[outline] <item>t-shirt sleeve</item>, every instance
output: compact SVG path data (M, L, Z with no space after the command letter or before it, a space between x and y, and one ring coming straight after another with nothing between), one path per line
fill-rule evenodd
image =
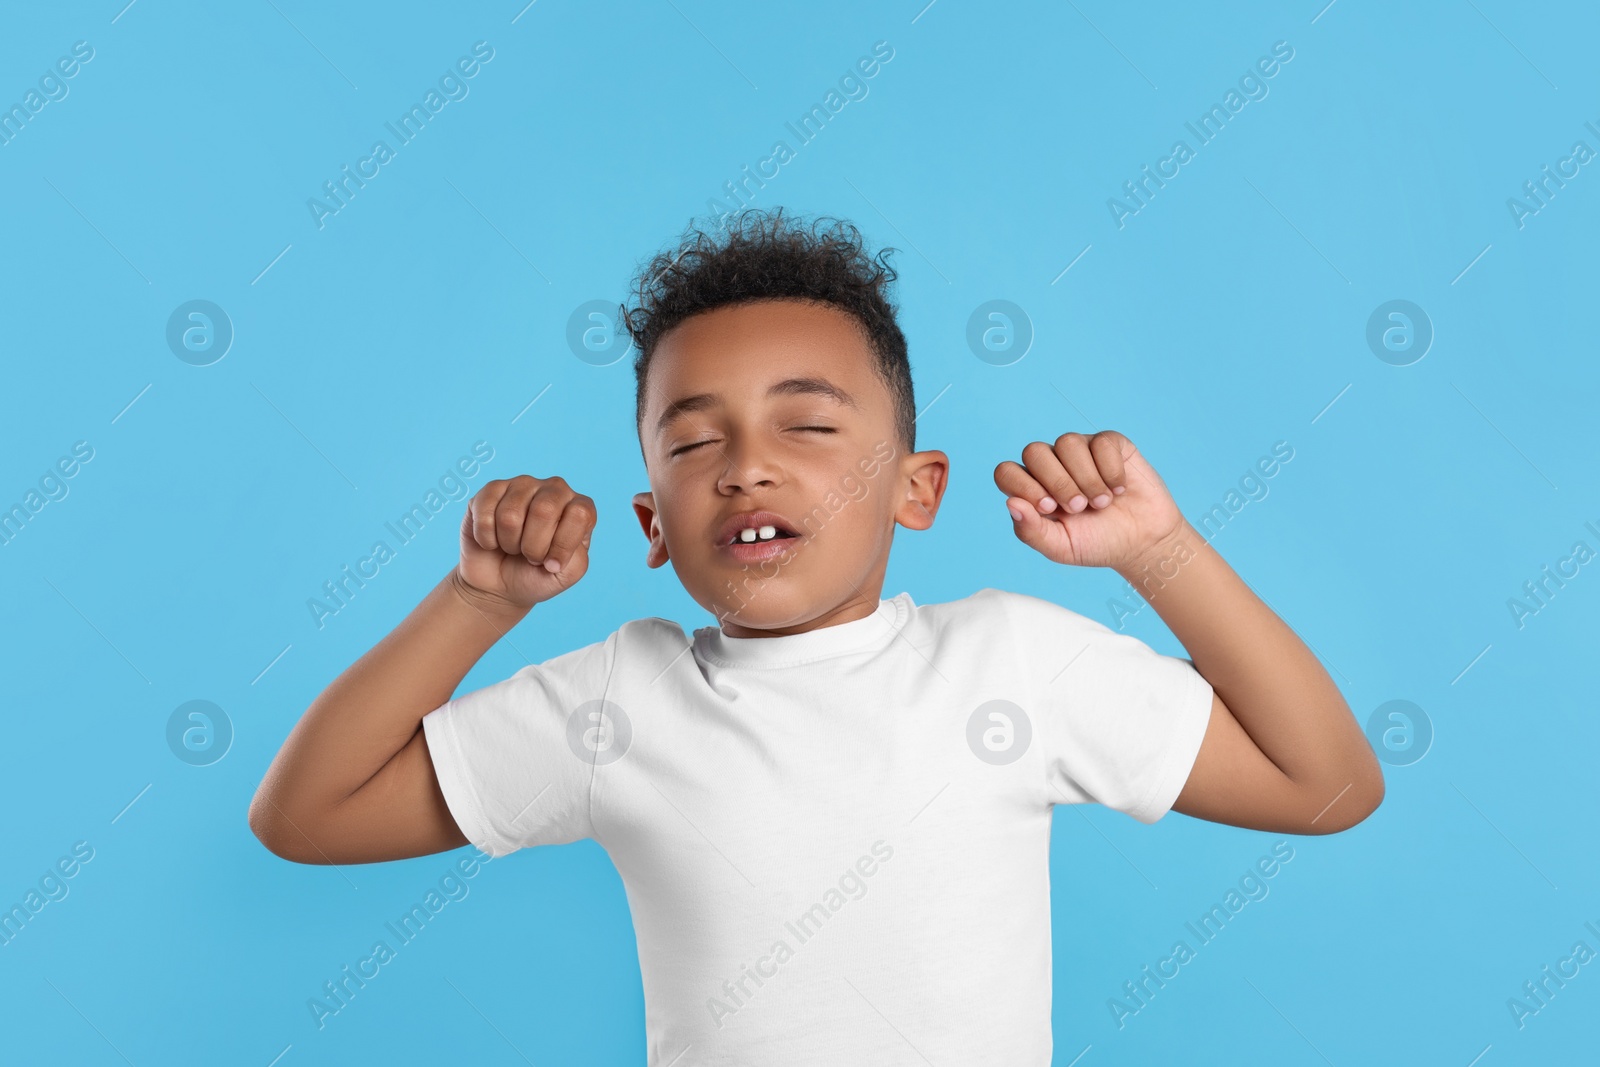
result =
M606 639L524 668L502 681L456 697L424 716L422 722L432 762L444 799L459 828L473 845L496 859L525 846L567 843L594 836L589 810L593 763L581 741L589 713L602 708L614 661L617 633Z
M1142 641L1047 601L1038 600L1043 616L1033 635L1041 661L1050 666L1042 674L1043 739L1049 797L1055 803L1095 802L1125 813L1143 823L1154 823L1170 810L1190 774L1209 721L1214 690L1188 659L1160 654Z

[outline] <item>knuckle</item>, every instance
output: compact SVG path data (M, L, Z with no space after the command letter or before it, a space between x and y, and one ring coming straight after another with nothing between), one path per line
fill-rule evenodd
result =
M1052 452L1051 447L1042 442L1038 441L1034 441L1025 446L1022 451L1022 456L1026 459L1032 458L1037 459Z
M529 515L541 522L548 522L558 517L564 507L564 502L555 496L540 493L532 502L529 507Z

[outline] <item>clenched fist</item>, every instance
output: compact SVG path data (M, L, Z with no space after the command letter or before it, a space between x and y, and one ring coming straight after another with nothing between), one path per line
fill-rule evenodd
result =
M997 487L1006 494L1017 538L1055 562L1079 566L1130 567L1184 529L1186 523L1163 481L1126 436L1112 429L1089 435L1071 432L1059 436L1053 445L1035 440L1022 449L1022 463L1003 461L994 470Z
M521 475L486 483L469 502L461 529L461 557L456 576L468 589L494 604L522 611L551 598L576 583L588 570L587 550L598 513L591 497L574 492L560 476L543 479Z

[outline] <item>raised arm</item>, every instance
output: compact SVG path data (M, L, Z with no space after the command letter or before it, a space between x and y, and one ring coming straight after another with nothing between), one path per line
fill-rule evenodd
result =
M592 499L572 491L561 478L537 479L527 475L487 483L468 505L461 528L461 561L394 630L331 683L310 705L272 762L252 800L248 821L253 832L274 854L303 864L333 864L372 862L436 853L467 843L446 806L420 724L425 715L445 703L480 657L534 606L576 583L588 570L588 546L597 514Z
M1117 570L1142 593L1187 650L1193 663L1214 689L1210 721L1190 775L1173 806L1180 814L1274 833L1327 834L1350 828L1375 811L1386 791L1379 762L1336 685L1308 647L1186 521L1179 530L1144 557Z
M996 483L1008 496L1018 538L1058 563L1113 567L1149 601L1189 653L1195 668L1213 688L1213 702L1201 749L1173 809L1196 818L1274 832L1326 834L1353 827L1377 808L1385 793L1380 764L1334 682L1295 632L1266 605L1182 516L1160 478L1124 434L1104 430L1090 437L1068 432L1051 445L1033 441L1022 451L1025 465L1007 461L995 468Z

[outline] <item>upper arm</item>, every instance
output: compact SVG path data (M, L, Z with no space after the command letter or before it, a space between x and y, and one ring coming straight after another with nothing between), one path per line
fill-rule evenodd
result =
M1345 827L1333 803L1340 797L1337 789L1313 795L1287 777L1254 742L1221 699L1214 692L1209 719L1200 748L1186 782L1173 805L1173 810L1192 817L1241 827L1283 833L1314 834L1333 833Z
M447 807L432 762L424 732L420 725L413 737L380 768L368 781L320 818L315 826L301 827L280 812L282 824L275 836L279 855L297 862L312 864L366 863L414 857L450 850L468 842Z

